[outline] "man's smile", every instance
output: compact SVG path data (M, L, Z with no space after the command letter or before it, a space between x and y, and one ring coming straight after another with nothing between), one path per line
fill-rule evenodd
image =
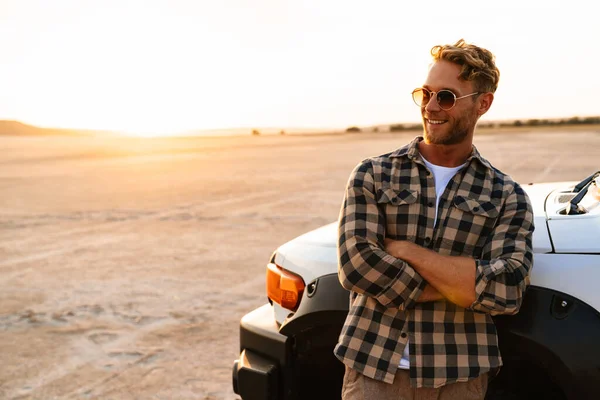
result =
M425 118L425 121L430 124L436 125L443 124L447 122L446 120L441 120L429 119Z

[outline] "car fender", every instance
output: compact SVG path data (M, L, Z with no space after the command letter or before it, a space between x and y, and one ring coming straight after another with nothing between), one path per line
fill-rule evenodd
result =
M543 287L531 286L527 291L521 308L516 315L493 317L498 331L501 354L505 363L512 359L527 360L543 370L550 379L557 384L569 399L585 399L600 392L600 312L579 299L564 293Z

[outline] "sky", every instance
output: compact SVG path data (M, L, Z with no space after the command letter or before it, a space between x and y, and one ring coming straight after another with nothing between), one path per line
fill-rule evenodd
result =
M169 134L198 129L280 127L333 128L419 121L419 109L412 102L410 92L424 83L432 45L456 42L460 38L493 51L501 76L494 103L484 120L551 118L599 115L600 66L598 5L591 1L522 0L488 1L307 0L0 0L0 117L46 127L79 128L123 131L143 135Z

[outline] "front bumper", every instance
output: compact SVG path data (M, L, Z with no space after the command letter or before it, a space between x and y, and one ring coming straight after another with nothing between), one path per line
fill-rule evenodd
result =
M244 316L240 323L240 343L241 351L240 358L234 362L233 371L233 388L235 393L241 395L244 400L275 400L283 398L282 371L290 361L291 349L290 339L278 332L278 327L273 317L273 311L268 303Z
M233 390L245 400L289 400L308 399L315 400L340 398L344 368L342 363L334 356L333 351L348 311L348 293L340 286L336 273L320 277L314 281L313 291L310 295L305 291L298 310L290 315L281 326L276 323L272 306L267 303L244 316L240 323L240 358L233 363Z

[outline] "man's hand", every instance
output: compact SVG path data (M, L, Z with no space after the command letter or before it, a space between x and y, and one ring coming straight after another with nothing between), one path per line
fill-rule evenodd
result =
M417 251L416 247L417 248L422 249L421 247L414 243L407 241L403 241L393 240L386 237L384 243L385 247L385 251L389 254L397 258L407 261L405 255L409 253L412 248L412 251Z
M441 298L445 298L454 303L465 308L469 307L475 300L475 279L476 267L474 259L467 257L441 255L435 252L408 241L397 241L386 238L384 242L385 251L389 254L410 264L428 283L435 291L439 293ZM437 294L426 287L418 301L433 301L425 298L431 295L437 300Z
M428 302L446 300L446 299L439 291L429 284L427 284L423 290L419 297L416 301L419 302Z

